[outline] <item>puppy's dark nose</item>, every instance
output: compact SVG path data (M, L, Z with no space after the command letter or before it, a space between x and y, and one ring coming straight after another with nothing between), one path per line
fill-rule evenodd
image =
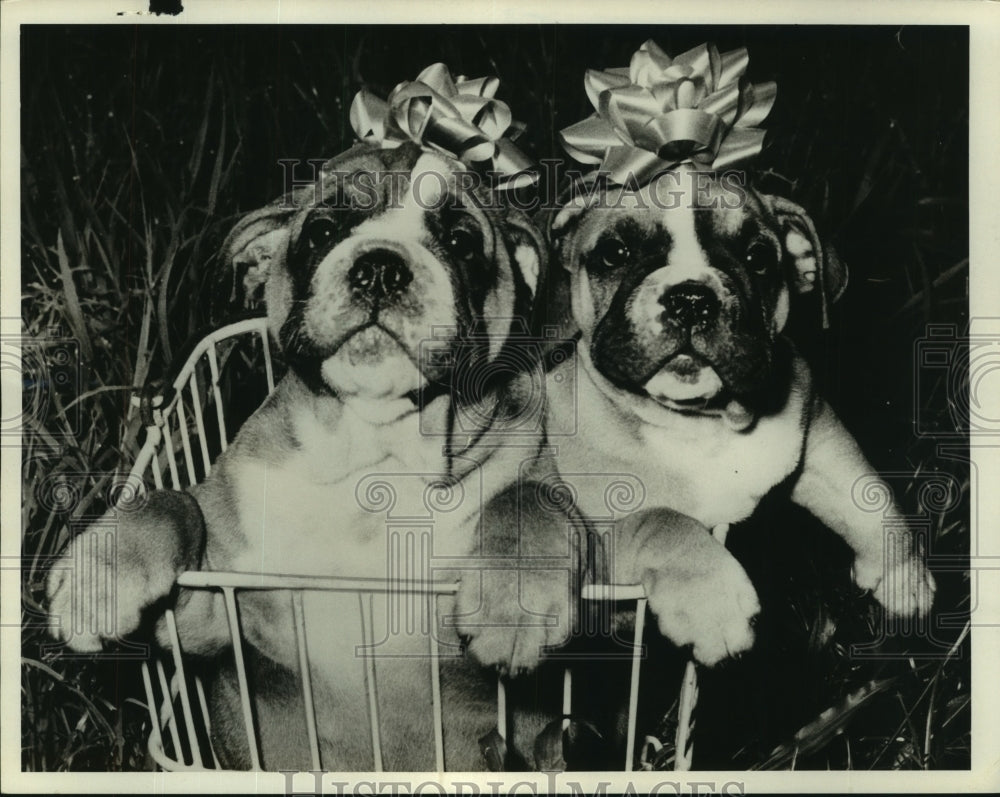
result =
M664 306L669 318L679 325L688 328L708 323L716 318L721 304L716 295L708 286L693 282L684 282L671 287L660 299L660 303Z
M378 299L390 298L401 293L412 281L413 275L403 258L391 250L385 249L376 249L366 252L357 258L348 273L348 281L352 289Z

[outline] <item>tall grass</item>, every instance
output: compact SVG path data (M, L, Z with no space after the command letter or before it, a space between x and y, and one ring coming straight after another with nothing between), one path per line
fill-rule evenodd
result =
M913 435L915 383L919 388L916 412L943 432L959 432L944 374L915 372L913 346L928 322L967 323L967 40L961 32L929 29L579 28L73 28L25 28L22 39L22 319L35 365L26 373L25 394L42 398L25 417L23 459L23 767L30 770L129 769L144 766L145 715L131 664L97 659L68 659L44 648L44 577L47 564L73 530L105 509L115 473L135 456L142 430L133 394L162 375L189 337L227 314L214 260L217 247L238 214L267 202L283 190L280 159L330 157L351 142L346 108L362 84L382 94L438 59L458 73L500 76L502 96L529 127L521 145L536 157L559 155L555 132L591 112L581 85L585 67L624 66L632 50L651 36L673 54L712 37L723 49L748 44L754 80L777 79L780 99L768 123L769 142L759 161L761 184L806 206L851 267L853 281L826 334L804 313L792 330L830 400L880 470L900 474L892 483L905 510L917 514L926 479L941 474L952 476L957 500L923 514L933 553L964 556L968 549L968 463L940 456L936 438ZM765 609L756 652L704 677L698 727L698 767L940 768L969 766L968 577L961 571L940 573L938 611L953 615L932 640L905 636L885 643L881 660L852 657L850 645L875 638L878 620L872 606L848 587L849 558L837 540L777 496L731 544L760 590ZM670 695L646 705L649 733L664 740L652 767L669 762Z
M23 577L25 612L41 613L46 557L61 549L72 529L105 510L116 472L133 458L140 442L140 415L131 397L169 363L178 346L206 321L203 302L191 300L203 293L214 250L236 207L231 188L240 145L219 81L210 75L197 96L175 97L163 64L130 69L124 65L156 61L142 37L115 34L120 70L105 64L101 44L78 32L26 34L24 47L23 124L22 312L26 336L44 353L52 340L72 339L75 360L67 365L62 386L50 377L45 384L45 415L25 418L23 545L30 562ZM40 648L47 641L37 620L24 630L25 768L32 769L134 767L142 760L137 732L123 724L141 720L141 712L131 712L129 667L109 667L95 661L63 663ZM71 44L85 68L59 74L57 50Z

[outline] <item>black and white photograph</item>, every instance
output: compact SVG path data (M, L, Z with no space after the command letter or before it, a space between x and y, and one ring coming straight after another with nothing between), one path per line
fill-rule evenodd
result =
M755 791L995 791L999 561L991 480L1000 474L1000 301L995 265L998 16L983 3L814 4L815 17L778 3L711 12L694 4L603 7L567 3L334 9L307 3L187 3L3 4L2 381L3 770L5 791L233 791L277 793L751 793Z

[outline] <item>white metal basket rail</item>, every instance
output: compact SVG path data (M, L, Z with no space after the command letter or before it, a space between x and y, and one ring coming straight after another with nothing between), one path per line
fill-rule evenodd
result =
M260 347L266 392L272 392L275 382L265 318L238 321L206 336L193 349L164 397L152 399L152 421L147 427L147 436L128 477L131 482L151 480L156 489L167 487L180 490L196 483L211 471L214 448L224 452L228 444L227 414L220 382L227 344L247 340ZM306 727L313 770L322 769L312 682L308 661L302 593L311 591L350 592L359 595L359 612L365 613L363 595L389 592L389 581L279 574L189 571L178 577L182 588L222 592L234 654L242 716L253 771L262 769L244 654L236 592L254 590L282 590L290 592ZM165 621L171 646L168 654L142 661L142 672L152 727L147 746L157 765L168 771L196 771L222 768L211 745L212 731L205 690L200 677L188 673L173 611L167 609ZM636 615L631 652L631 671L624 771L632 769L635 746L640 667L647 600L641 585L592 585L584 588L582 598L593 601L636 601ZM692 749L690 739L697 688L695 667L689 662L682 681L677 722L674 769L689 769ZM436 769L444 772L444 751L438 642L433 634L428 634ZM372 771L382 772L380 717L374 690L374 661L366 656L366 689L373 755ZM408 591L426 595L430 612L437 597L456 593L457 583L419 583L406 586ZM497 681L497 729L504 738L507 734L507 701L503 678ZM569 726L572 703L572 670L565 668L562 703L563 729ZM214 416L206 412L203 397L214 406ZM721 527L713 533L722 538L726 530ZM213 418L217 428L211 431L207 422ZM361 626L372 629L371 616Z

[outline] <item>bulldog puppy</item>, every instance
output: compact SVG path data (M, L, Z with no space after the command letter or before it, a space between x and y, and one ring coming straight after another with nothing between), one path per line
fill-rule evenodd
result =
M185 493L153 492L143 510L106 518L117 525L117 560L69 544L66 563L86 559L84 572L55 569L48 586L52 617L79 615L90 630L114 601L117 627L67 638L76 650L98 650L105 639L133 632L142 616L168 603L178 573L191 568L390 580L389 594L305 592L305 620L323 767L332 770L370 770L374 755L368 712L366 657L374 660L372 691L381 715L381 765L390 770L434 769L429 635L441 642L445 765L454 770L486 768L478 741L496 725L496 676L463 658L457 630L467 635L484 663L521 671L535 666L543 645L558 642L568 627L567 587L539 569L518 581L518 556L566 553L565 526L532 526L533 542L511 551L510 494L537 455L542 431L526 435L519 425L533 396L509 349L526 320L544 258L542 237L521 212L500 207L484 187L471 189L462 163L406 144L390 151L361 144L326 165L318 181L244 218L231 233L223 251L239 301L265 300L270 331L290 369L273 393L245 424L202 482ZM265 769L311 768L290 595L281 591L245 591L238 598ZM206 656L216 753L226 767L249 767L225 612L219 593L184 589L175 608L184 652ZM433 601L407 590L415 582L444 582L462 578L460 617L451 598ZM479 572L495 556L503 556L506 570ZM74 589L98 593L94 602L74 600Z
M557 467L562 474L593 473L598 462L601 471L636 474L645 488L643 510L618 523L615 577L643 582L664 634L681 644L694 643L694 656L709 664L752 645L752 617L760 610L756 594L741 567L704 529L747 518L764 495L781 482L793 483L792 498L840 535L854 549L854 578L894 615L926 614L932 602L934 582L895 508L887 515L867 511L851 497L856 481L873 471L853 438L813 388L806 364L782 334L794 295L819 291L824 307L839 296L847 273L834 257L826 256L806 211L786 199L757 193L730 174L716 177L682 168L664 174L638 190L608 188L574 199L553 218L551 232L566 279L564 302L579 336L574 360L566 360L550 371L547 389L550 428L571 416L587 420L576 435L558 439ZM583 514L607 515L598 490L577 495Z

